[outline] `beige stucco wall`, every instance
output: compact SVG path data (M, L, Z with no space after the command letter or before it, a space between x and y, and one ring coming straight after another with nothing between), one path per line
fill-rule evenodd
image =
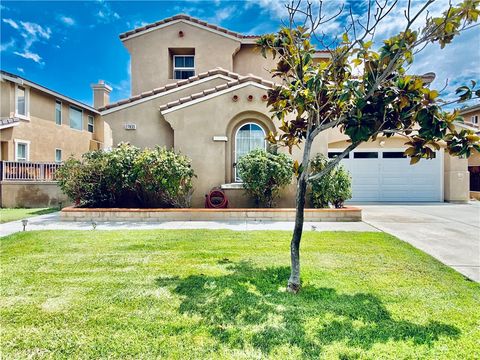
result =
M468 162L468 166L480 166L480 152L478 152L474 150L470 157L469 156Z
M454 202L465 202L469 200L470 179L468 169L468 159L464 158L460 158L452 156L445 152L444 161L444 195L445 201Z
M181 22L151 31L123 41L131 56L131 91L133 95L160 87L168 83L174 82L171 75L171 55L168 49L176 49L195 48L195 69L197 74L219 67L233 71L233 56L240 47L240 42L184 22ZM179 31L183 32L184 36L179 38Z
M0 140L7 143L5 150L2 146L2 159L11 161L15 160L15 139L29 141L29 161L38 162L50 162L55 161L55 149L61 149L63 160L72 155L78 159L84 153L97 147L103 142L104 134L104 126L100 116L85 109L83 111L83 131L70 128L69 123L69 103L62 100L62 125L55 125L55 97L33 88L29 88L29 104L30 120L20 120L20 125L0 130ZM9 98L8 104L2 100L1 115L7 117L15 115L14 96L15 87L13 83L5 81L2 84L2 98ZM93 134L87 131L88 115L94 116L95 120Z
M174 139L175 149L192 158L192 165L198 177L194 181L195 191L192 200L192 205L202 207L204 203L204 195L209 192L212 188L232 181L233 171L232 161L233 153L234 130L246 122L252 121L267 129L272 129L279 124L270 120L266 104L261 98L266 90L250 85L218 96L206 101L200 102L164 115L165 119L170 123L174 131ZM247 200L241 194L243 190L228 190L231 207L243 207ZM285 191L277 204L281 207L293 206L295 186L293 183L290 188ZM326 152L326 144L325 137L317 137L311 153ZM293 151L293 158L300 159L301 155L301 148ZM227 142L213 140L213 136L227 136ZM232 101L232 95L237 95L240 99L236 102ZM248 95L253 95L254 99L250 103L247 99Z
M63 206L71 204L68 197L62 193L56 182L13 182L0 182L0 203L1 207L11 208L18 207L34 208L37 207L50 207L59 206L61 202Z
M195 83L191 86L186 87L182 87L171 93L157 97L141 103L136 103L131 106L123 108L119 107L118 110L111 112L104 112L102 118L112 131L112 141L113 145L117 145L121 142L127 142L138 147L143 148L147 147L152 148L158 145L170 148L174 146L173 131L170 125L164 119L159 110L160 106L167 103L189 95L193 93L197 93L207 89L213 88L218 85L224 84L228 81L219 77L205 82ZM138 125L136 130L125 130L125 123Z
M254 45L242 45L241 49L236 53L233 59L233 71L237 73L242 75L246 75L250 73L263 78L264 79L272 81L278 81L278 79L273 79L270 70L275 68L277 63L278 59L274 59L270 56L264 58L259 51Z

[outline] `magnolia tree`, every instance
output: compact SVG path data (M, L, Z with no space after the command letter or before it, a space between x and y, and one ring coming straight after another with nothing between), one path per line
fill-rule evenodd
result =
M295 164L297 179L296 208L296 221L291 243L291 273L286 290L296 293L300 288L300 269L299 248L303 229L305 198L308 182L322 177L361 143L374 140L379 136L391 137L395 135L405 137L407 148L405 152L413 164L424 158L432 158L443 143L451 155L468 157L474 149L480 151L479 137L469 130L457 131L454 122L458 116L457 112L448 112L441 110L444 103L439 97L439 91L430 89L428 81L420 76L407 73L416 55L430 43L437 43L442 48L449 44L462 31L473 26L479 15L479 0L466 0L457 6L449 5L439 17L432 16L428 9L435 0L424 1L416 10L409 1L403 8L396 2L371 0L366 15L361 18L355 15L353 9L342 7L334 15L325 15L323 2L292 2L286 6L289 14L289 22L276 33L262 36L257 43L264 57L273 56L277 61L277 67L272 70L273 76L279 79L278 85L268 92L268 104L271 108L274 118L281 122L278 133L270 133L267 138L271 143L290 148L303 144L302 162ZM314 174L308 171L312 143L319 134L334 127L348 137L349 144L339 156L329 161L323 170ZM389 13L403 11L404 21L403 31L381 42L373 36ZM320 32L329 22L341 20L348 22L342 37L333 40ZM464 86L458 89L459 101L464 101L480 94L473 81L471 86ZM329 61L314 62L315 49L311 42L315 42L329 51Z

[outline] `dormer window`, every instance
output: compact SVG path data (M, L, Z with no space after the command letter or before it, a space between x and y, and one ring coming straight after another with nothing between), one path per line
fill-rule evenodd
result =
M173 63L174 65L173 72L174 78L179 80L183 79L187 79L190 77L195 75L195 64L194 55L174 55Z

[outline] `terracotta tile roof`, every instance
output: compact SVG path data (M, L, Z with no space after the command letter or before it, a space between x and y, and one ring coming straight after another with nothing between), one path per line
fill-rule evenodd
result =
M180 14L149 24L121 34L119 36L122 40L126 39L130 36L143 31L177 20L184 20L189 21L208 28L214 30L225 33L227 35L233 36L242 39L252 38L254 39L260 37L257 35L246 35L235 32L229 30L206 22L196 18L190 16L185 14Z
M193 83L202 79L216 75L223 75L232 79L236 80L244 77L236 73L231 72L222 68L217 68L215 69L201 73L184 80L181 80L175 83L171 83L159 88L139 94L123 100L113 103L107 105L99 109L99 111L102 111L117 107L126 104L134 102L141 99L150 97L157 94L162 93L175 88L179 88L187 84ZM271 83L260 78L257 78L266 83Z
M208 89L177 100L160 106L160 111L164 111L178 106L180 105L206 96L241 84L249 82L253 82L272 88L276 83L269 81L267 81L257 76L250 74L246 76L241 76L231 81L221 85L216 86L215 88Z

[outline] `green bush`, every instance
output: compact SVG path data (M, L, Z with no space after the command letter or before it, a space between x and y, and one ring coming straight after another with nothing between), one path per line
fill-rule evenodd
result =
M285 154L276 154L260 149L256 149L241 157L236 165L239 175L243 182L243 186L249 195L253 197L257 206L263 206L269 208L273 207L275 198L277 198L280 190L290 184L293 176L293 162L291 158Z
M93 151L85 154L81 160L69 159L57 171L56 175L61 189L68 196L79 206L90 207L128 207L139 206L184 207L189 205L189 201L192 190L192 180L194 173L190 165L190 160L184 156L173 151L160 148L141 150L128 144L121 144L110 151Z
M164 207L189 207L192 191L192 180L195 175L190 163L190 159L185 156L163 148L157 147L154 150L146 149L135 159L135 171L137 191L141 202L149 206L153 206L158 204Z
M337 208L341 208L346 200L350 199L352 195L351 188L351 178L349 173L343 166L339 165L332 170L320 178L311 182L311 200L313 208L328 208L330 203ZM328 160L323 154L317 154L311 161L310 166L313 174L317 173L324 169L328 162Z

